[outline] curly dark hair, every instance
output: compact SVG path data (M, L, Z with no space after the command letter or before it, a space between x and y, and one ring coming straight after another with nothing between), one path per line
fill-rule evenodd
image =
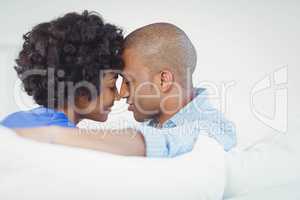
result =
M63 92L59 94L58 87L58 82L71 82L75 84L82 81L86 81L94 85L99 95L100 91L100 74L101 70L110 69L122 69L123 63L121 58L121 54L124 37L121 29L109 23L105 23L97 13L85 11L81 14L73 12L65 14L64 16L48 22L36 25L32 30L23 36L24 40L23 47L18 56L15 68L20 79L22 80L23 86L28 95L32 96L36 103L45 107L50 107L57 108L59 105L59 98L67 99L69 92L66 84ZM91 95L83 88L78 88L75 95ZM31 73L31 75L26 74L27 71L42 70L45 74L39 74ZM54 74L54 79L51 83L48 78L51 69ZM54 90L54 94L49 95L49 85Z

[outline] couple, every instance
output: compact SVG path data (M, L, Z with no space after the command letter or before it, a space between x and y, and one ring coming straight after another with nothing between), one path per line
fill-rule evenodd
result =
M40 141L92 149L115 154L154 157L174 157L191 151L200 133L216 139L227 151L236 145L236 136L235 129L232 123L226 120L222 114L211 106L207 99L207 91L203 88L193 88L192 81L192 74L196 66L197 58L195 48L186 34L180 29L174 25L166 23L156 23L144 26L134 31L124 38L121 29L111 24L104 22L96 13L85 11L81 14L70 13L49 22L39 24L24 36L25 41L17 59L15 68L27 94L31 96L40 107L27 111L16 112L8 116L2 121L1 125L15 129L21 136ZM83 119L88 119L105 122L114 101L125 97L134 117L141 125L137 127L117 130L84 130L76 128L76 124ZM124 78L119 92L116 87L116 80L119 74Z

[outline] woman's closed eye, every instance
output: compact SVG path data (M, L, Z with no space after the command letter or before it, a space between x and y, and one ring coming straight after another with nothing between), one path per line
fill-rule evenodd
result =
M109 86L109 89L112 91L117 91L117 87L116 84L112 84L114 85Z

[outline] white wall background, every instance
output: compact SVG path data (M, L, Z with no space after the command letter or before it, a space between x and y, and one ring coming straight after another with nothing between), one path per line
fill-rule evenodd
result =
M48 21L70 11L81 11L85 9L98 11L106 20L124 28L126 34L139 27L154 22L171 22L182 28L190 37L197 49L198 55L198 65L194 75L194 85L201 85L206 80L219 86L234 81L234 85L228 90L225 113L227 117L235 122L237 128L240 145L254 141L276 131L265 124L254 115L250 104L251 90L256 83L282 66L288 66L288 84L281 87L288 89L288 128L295 125L299 122L300 111L298 103L300 99L298 94L300 87L299 74L300 60L300 0L267 0L261 1L257 0L249 1L243 0L213 1L193 0L176 2L172 1L127 1L105 0L66 1L53 0L49 1L31 0L24 1L10 0L1 0L0 5L0 92L0 119L11 112L30 107L32 103L26 95L14 92L15 83L17 79L13 69L14 61L22 42L22 35L32 28L36 24L44 21ZM263 114L271 117L276 113L273 87L255 96L255 107ZM122 125L132 120L132 115L126 111L126 105L121 101L116 106L108 122L104 125L109 127ZM218 98L214 102L217 106L225 102ZM18 106L21 94L23 105L26 101L26 106ZM98 124L89 122L91 126Z

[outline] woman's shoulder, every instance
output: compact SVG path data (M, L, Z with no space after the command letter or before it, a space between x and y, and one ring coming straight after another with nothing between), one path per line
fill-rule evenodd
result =
M43 107L38 107L33 109L25 111L19 111L11 114L4 118L0 123L2 125L11 128L21 128L43 126L55 125L62 126L70 126L70 122L69 122L67 117L56 111L52 109L50 109ZM72 126L76 126L74 125L72 124Z
M7 116L1 121L1 125L11 128L26 127L27 127L31 124L29 123L32 118L33 112L32 112L34 109L31 110L25 111L20 111L12 113Z

